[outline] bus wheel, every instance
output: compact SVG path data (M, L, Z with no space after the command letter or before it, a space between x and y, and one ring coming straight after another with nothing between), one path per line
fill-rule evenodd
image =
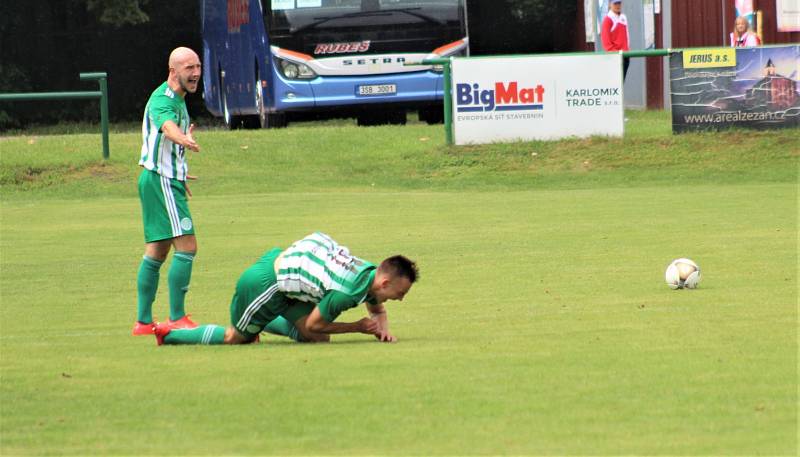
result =
M219 77L220 85L220 93L219 97L221 105L221 110L223 113L223 119L227 128L231 130L241 128L242 120L240 116L233 116L228 107L227 98L225 87L225 72L220 69Z
M263 88L262 84L261 79L258 73L256 75L256 80L254 86L255 97L255 101L258 119L258 128L268 128L268 114L265 106L263 94Z
M220 110L223 114L223 120L227 127L230 128L231 122L231 116L230 112L228 108L225 87L225 83L224 79L225 73L221 68L219 71L219 95L218 99L220 100Z
M256 115L250 115L243 118L243 126L247 129L260 129L268 127L268 114L265 106L261 81L259 74L256 72L253 88L254 96L254 102Z
M265 105L262 86L260 77L257 75L255 80L254 87L255 96L254 99L257 114L244 118L244 127L249 129L276 128L281 128L286 127L287 123L286 117L284 113L269 113Z

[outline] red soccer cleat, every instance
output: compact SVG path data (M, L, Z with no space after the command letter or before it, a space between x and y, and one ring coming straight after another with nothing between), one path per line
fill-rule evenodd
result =
M169 323L156 323L154 327L154 331L153 333L156 337L157 345L161 346L164 342L164 337L171 332L172 329Z
M153 335L154 333L155 322L147 323L142 323L137 321L133 326L132 335L134 336Z
M173 321L174 320L169 320L168 324L171 330L178 329L188 329L197 328L198 324L194 322L190 319L188 314L183 317L177 320Z

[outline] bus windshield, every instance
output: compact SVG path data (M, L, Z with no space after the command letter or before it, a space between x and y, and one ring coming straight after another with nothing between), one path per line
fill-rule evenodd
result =
M343 30L358 28L366 26L399 26L419 24L428 24L434 26L444 26L455 21L459 21L461 12L459 7L463 0L271 0L271 10L267 9L266 13L269 17L268 23L272 33L283 35L292 35L313 29L322 30L338 29Z

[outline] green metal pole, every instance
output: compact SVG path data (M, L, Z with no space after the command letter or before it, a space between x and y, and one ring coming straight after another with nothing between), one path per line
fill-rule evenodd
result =
M99 80L100 89L102 96L100 100L101 123L103 154L103 159L106 160L110 158L109 139L109 120L108 95L107 78L104 77Z
M446 137L446 141L447 145L453 145L452 112L452 84L451 77L452 71L451 67L452 59L451 57L443 66L444 73L443 74L444 81L443 88L444 122Z
M69 99L76 99L99 98L103 95L100 91L85 91L83 92L49 92L27 93L4 93L0 94L0 100L8 101L31 100Z
M649 50L644 50L626 51L622 52L624 57L640 57L663 56L667 56L675 50L669 49L653 49Z
M104 161L108 159L110 155L109 142L109 124L107 74L106 72L90 72L86 73L79 73L80 80L98 80L100 91L100 105L101 131L103 152L102 152Z
M79 73L80 80L98 80L100 91L55 92L21 93L0 93L0 101L39 100L66 99L75 99L100 98L101 124L101 130L103 150L103 160L108 159L110 155L109 148L109 123L108 100L107 73L103 72L95 72L91 73Z
M451 78L452 70L451 66L452 62L452 57L448 58L443 58L425 59L419 62L408 62L404 64L408 66L419 65L443 65L443 98L444 122L446 137L446 142L449 146L453 144L452 115L452 82Z
M79 74L80 80L98 80L102 78L106 78L108 73L104 72L84 72Z

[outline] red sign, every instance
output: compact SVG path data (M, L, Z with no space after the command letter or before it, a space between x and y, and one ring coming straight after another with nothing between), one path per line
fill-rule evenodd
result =
M368 51L370 46L370 40L358 42L334 43L318 43L313 54L332 54L355 53L362 53Z
M249 14L249 0L228 0L227 7L227 25L229 33L235 33L240 31L241 24L242 25L248 24L250 19Z

